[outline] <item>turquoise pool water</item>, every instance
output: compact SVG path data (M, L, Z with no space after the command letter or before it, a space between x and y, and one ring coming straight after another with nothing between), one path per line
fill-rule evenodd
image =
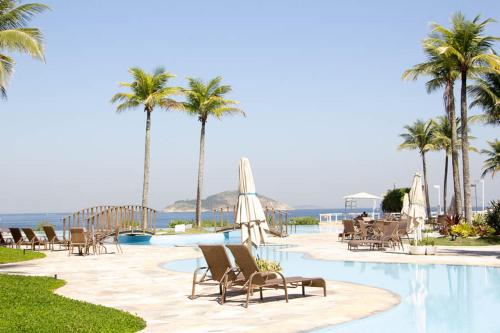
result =
M327 279L358 283L383 288L398 294L401 298L401 304L383 313L360 320L314 331L318 333L334 332L339 333L368 332L421 333L500 333L500 269L490 267L443 265L392 264L342 261L326 261L310 259L299 253L282 251L276 246L265 246L258 249L258 256L280 262L286 275L303 275L322 276ZM204 265L203 259L174 261L163 266L167 269L191 273L198 265Z

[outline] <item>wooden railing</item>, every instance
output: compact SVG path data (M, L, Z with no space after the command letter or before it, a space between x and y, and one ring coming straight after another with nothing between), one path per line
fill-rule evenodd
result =
M273 208L267 207L264 210L267 223L272 234L281 237L286 237L289 233L290 229L287 211L279 210ZM235 229L238 227L235 222L236 220L236 207L228 207L217 208L213 210L213 219L215 222L215 232L221 232Z
M127 205L123 206L100 206L92 207L81 210L63 218L63 237L69 239L69 229L76 227L83 227L94 233L99 232L105 234L112 234L118 227L120 233L147 233L154 234L156 231L156 221L157 211L151 208L133 205Z

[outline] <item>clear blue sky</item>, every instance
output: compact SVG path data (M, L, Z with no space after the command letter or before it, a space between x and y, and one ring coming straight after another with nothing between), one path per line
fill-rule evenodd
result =
M46 42L46 64L21 55L8 91L9 100L0 102L0 140L2 144L0 164L0 212L46 212L69 211L97 204L139 203L141 194L145 115L139 110L117 115L108 100L119 90L118 82L129 80L127 67L138 66L151 70L161 64L177 76L173 84L184 85L186 75L209 79L220 74L233 88L232 98L239 100L248 116L208 122L205 195L237 187L238 157L247 156L252 163L258 192L295 205L314 204L326 207L341 207L343 195L363 191L380 194L393 186L409 186L414 172L421 170L421 160L416 152L400 152L396 150L403 126L419 118L427 119L443 113L441 93L426 95L423 82L403 82L400 78L403 70L423 60L420 43L429 30L429 22L447 23L452 13L460 9L469 17L479 14L500 19L500 1L486 1L286 1L64 1L46 1L53 10L36 18L32 23L44 31ZM161 208L177 199L193 198L195 193L199 132L199 122L185 115L156 110L152 118L151 206ZM444 157L441 152L428 156L430 185L442 183ZM498 128L475 126L472 130L477 139L473 145L483 149L486 141L498 137ZM494 181L486 179L487 200L500 197L500 176ZM483 157L472 153L472 179L479 179ZM489 27L489 34L500 35L500 23ZM431 189L431 202L436 203L436 191Z

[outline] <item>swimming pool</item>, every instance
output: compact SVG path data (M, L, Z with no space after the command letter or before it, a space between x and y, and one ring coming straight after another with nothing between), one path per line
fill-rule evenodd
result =
M380 314L363 319L314 331L318 333L334 332L339 333L365 332L450 333L500 332L500 268L473 266L372 263L342 261L327 261L311 259L300 253L283 251L278 246L266 246L258 248L258 255L264 258L279 261L283 267L285 275L301 275L322 276L327 279L358 283L388 289L401 296L401 304ZM202 259L176 261L165 264L163 268L184 272L192 272L197 265L205 265Z

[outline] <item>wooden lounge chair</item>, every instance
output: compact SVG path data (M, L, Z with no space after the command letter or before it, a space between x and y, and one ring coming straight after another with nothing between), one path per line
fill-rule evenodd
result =
M25 240L23 236L20 228L9 228L13 241L14 245L16 248L20 248L23 245L30 246L31 244L29 241Z
M387 223L384 227L383 234L378 237L371 242L371 245L375 247L375 246L380 248L386 246L390 246L394 249L396 244L400 245L400 242L398 234L398 230L399 222L389 222L391 223Z
M47 240L49 244L49 248L53 251L54 249L54 245L57 244L59 245L59 248L66 247L68 247L69 243L70 242L64 239L62 240L57 237L54 227L50 225L44 225L43 227Z
M198 268L194 271L192 289L191 299L195 299L195 291L196 285L211 284L219 285L219 291L222 297L224 284L225 289L229 288L234 284L244 284L244 277L240 273L238 269L233 267L225 249L223 245L199 245L205 259L207 266ZM201 278L198 279L198 275L202 272ZM221 299L221 303L223 303L225 299Z
M9 246L13 247L14 245L13 240L10 238L4 238L1 230L0 232L0 246L4 246L5 247Z
M353 239L356 233L356 231L354 227L354 221L352 220L342 220L343 226L344 228L342 233L341 234L341 238L343 243L345 239L348 236L350 236L352 240Z
M285 277L279 272L264 272L260 271L255 260L246 245L239 244L237 245L227 245L234 257L237 265L245 279L244 287L247 292L245 307L248 307L250 296L255 288L258 288L260 292L260 299L263 299L263 287L278 288L282 287L284 290L286 303L288 300L288 286L293 287L302 286L302 294L305 295L305 286L323 288L324 297L326 294L326 283L324 279L319 277L311 278L307 278L299 276L293 277ZM223 287L223 301L225 295Z
M84 255L89 254L90 247L92 247L95 255L95 246L92 240L88 236L83 228L70 228L70 237L68 249L68 257L73 253L73 247L77 247L80 254Z
M47 241L36 236L36 235L32 228L22 228L23 231L27 237L30 243L32 250L35 250L37 245L38 245L40 251L42 245L43 247L44 245L44 249L47 249L47 245L48 243Z

